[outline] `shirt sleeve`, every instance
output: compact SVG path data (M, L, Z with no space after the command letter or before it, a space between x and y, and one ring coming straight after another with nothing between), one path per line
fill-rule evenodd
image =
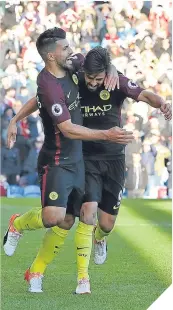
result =
M51 79L47 77L44 82L43 80L42 83L38 83L38 96L39 104L44 107L51 118L54 124L59 124L71 118L68 108L67 108L65 96L63 90L61 86L53 76Z
M140 87L137 83L129 79L125 76L123 74L119 74L120 87L120 91L122 91L126 96L127 97L134 99L136 101L138 101L138 97L139 95L144 89Z

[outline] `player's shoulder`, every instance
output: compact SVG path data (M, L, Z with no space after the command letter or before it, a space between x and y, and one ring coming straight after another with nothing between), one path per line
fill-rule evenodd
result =
M84 73L83 69L81 69L77 71L69 70L67 72L67 79L69 79L69 78L73 80L74 84L77 84L75 85L81 87L82 83L85 81L84 77Z
M38 75L37 79L37 83L45 84L50 81L55 80L55 77L51 74L50 74L44 67Z
M83 69L82 69L78 71L77 74L79 82L79 85L82 85L84 83L85 85L85 74Z
M119 78L119 84L121 85L123 80L127 78L125 76L121 71L117 70L117 71ZM112 91L113 96L114 95L116 95L118 93L122 93L121 86L119 90L117 87ZM124 82L123 83L124 85Z
M47 89L55 87L55 84L57 87L57 81L56 77L55 77L44 68L38 75L37 80L37 86L40 88L47 90Z
M47 72L44 67L39 73L37 79L37 80L41 81L40 80L44 79L44 78L47 74Z
M129 78L121 72L118 71L119 78L120 84L120 89L121 91L121 87L126 86L131 89L135 89L140 87L137 82Z
M121 72L119 71L117 71L118 73L120 83L122 83L123 81L123 83L129 80L129 78Z

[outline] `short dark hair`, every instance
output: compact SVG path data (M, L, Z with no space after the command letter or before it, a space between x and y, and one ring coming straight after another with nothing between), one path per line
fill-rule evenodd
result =
M104 71L108 72L109 66L111 62L109 53L107 49L103 48L100 46L98 46L89 51L86 56L84 62L84 69L86 73L90 74L99 73Z
M45 31L37 38L36 45L38 52L43 59L44 60L46 60L47 54L49 52L53 51L55 48L55 43L59 40L65 39L66 37L66 32L61 28L53 27L55 28L48 29Z

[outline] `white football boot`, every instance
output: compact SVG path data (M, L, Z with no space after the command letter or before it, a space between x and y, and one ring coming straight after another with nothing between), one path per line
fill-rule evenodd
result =
M90 294L91 292L90 287L90 283L89 279L85 278L78 280L78 284L75 292L77 294Z
M27 269L25 273L24 278L28 283L29 284L29 288L28 291L32 293L41 293L43 292L42 287L42 283L43 275L39 273L32 273L31 274L30 269Z
M9 221L9 226L7 231L5 235L4 234L3 243L3 247L6 255L8 256L12 256L14 253L17 247L19 240L22 235L22 234L15 229L13 225L14 221L20 214L15 214L13 215L12 215Z

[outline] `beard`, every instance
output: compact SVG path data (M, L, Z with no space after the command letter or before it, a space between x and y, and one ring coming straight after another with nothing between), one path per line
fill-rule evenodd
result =
M92 92L96 92L98 88L99 87L94 87L94 88L88 85L87 86L88 90Z
M56 58L56 63L58 66L59 67L62 69L69 70L71 69L70 64L68 58L64 59L61 60L57 59Z
M67 69L68 70L72 70L73 68L73 66L72 61L67 58L63 66L63 68Z
M100 90L101 88L102 84L101 86L99 85L98 85L95 87L90 86L87 82L86 85L89 91L91 92L95 92Z

